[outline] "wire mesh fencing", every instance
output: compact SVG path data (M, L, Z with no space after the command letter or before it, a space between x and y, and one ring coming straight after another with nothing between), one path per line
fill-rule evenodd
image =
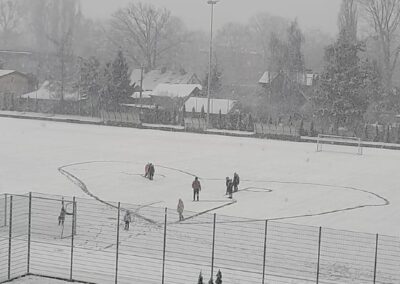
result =
M217 272L221 270L224 283L284 283L327 283L400 283L400 240L396 237L361 233L268 221L252 220L207 213L184 212L185 219L180 221L176 210L160 208L147 205L138 205L38 194L25 195L0 195L0 283L25 275L35 275L91 283L137 283L152 284L160 283L183 284L196 282L201 271L206 284L211 277L215 281Z

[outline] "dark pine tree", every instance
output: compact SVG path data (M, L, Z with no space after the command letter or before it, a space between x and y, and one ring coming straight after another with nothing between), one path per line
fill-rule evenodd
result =
M300 123L299 130L299 131L300 136L302 136L305 134L304 131L305 133L304 128L304 123L303 118Z
M326 65L323 72L320 77L319 85L314 92L313 102L316 115L322 120L330 122L336 131L341 125L354 130L363 122L363 116L367 109L369 93L376 88L375 76L370 64L362 59L360 55L365 49L365 43L356 41L350 41L345 37L343 32L341 32L336 42L326 48L325 55Z
M399 143L400 145L400 125L397 125L397 143Z
M378 142L379 140L379 128L377 123L375 129L376 134L374 140L374 142Z
M314 121L311 121L310 128L310 136L314 137L315 136L316 136L315 130Z
M247 130L252 131L254 128L254 122L253 118L251 114L249 114L248 117L248 121Z
M186 108L185 104L183 104L182 111L181 121L181 125L184 125L184 121L186 116Z
M386 133L385 138L385 143L389 143L390 141L390 128L388 124L386 128L386 132L385 135Z
M127 101L130 96L132 95L133 91L133 86L132 88L131 83L128 64L122 52L123 51L119 51L117 55L112 64L112 91L113 89L112 96L112 100L115 104L119 104Z
M101 89L100 76L100 62L95 57L91 57L83 61L80 67L80 75L79 86L81 98L87 99L90 105L90 112L93 117L96 109L97 110L100 108L99 95Z
M218 116L218 125L219 129L222 129L222 113L220 108Z
M211 72L211 76L210 93L213 94L217 94L221 91L222 85L222 81L221 83L222 77L222 73L219 69L219 68L218 64L214 64L212 67ZM205 77L202 83L203 87L203 89L207 94L208 86L208 75L209 73L207 72Z

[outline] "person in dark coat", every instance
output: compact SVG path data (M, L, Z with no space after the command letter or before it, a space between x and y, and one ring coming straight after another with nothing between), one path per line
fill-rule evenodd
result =
M201 190L201 185L199 179L198 181L198 177L195 177L195 179L192 183L193 193L193 201L195 201L197 196L197 201L199 201L199 193Z
M153 180L154 175L155 171L154 165L151 163L150 162L149 169L149 179L152 180Z
M61 226L59 225L64 225L65 218L66 214L66 208L65 210L64 206L62 206L59 217L58 218L58 225Z
M230 178L228 177L226 177L226 194L224 195L228 195L228 186Z
M228 179L227 184L227 193L230 199L232 199L233 189L233 183L232 179Z
M238 187L240 180L239 176L235 171L233 179L233 184L234 192L237 192L238 191Z
M147 163L145 167L145 175L144 176L145 178L148 177L150 164L151 163Z

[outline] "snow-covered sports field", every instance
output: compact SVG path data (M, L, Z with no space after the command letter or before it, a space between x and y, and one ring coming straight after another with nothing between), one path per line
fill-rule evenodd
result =
M321 262L321 283L360 283L372 279L374 267L375 236L335 231L327 228L397 236L400 231L397 225L399 221L398 167L400 152L376 149L364 149L364 156L356 155L357 147L325 146L326 151L317 153L315 144L158 131L1 118L0 122L1 140L0 193L24 194L30 191L55 195L78 196L78 232L75 242L74 279L103 283L112 282L115 262L115 233L116 209L105 205L101 201L123 202L123 207L141 215L135 221L132 231L121 231L119 282L159 283L163 240L164 207L171 208L168 215L166 262L166 283L186 283L196 278L200 269L209 276L212 232L212 213L218 213L215 267L223 269L224 279L230 283L261 282L263 257L264 219L275 221L268 232L267 283L313 283L315 279L319 226L325 227ZM56 221L61 203L35 195L32 206L32 223L31 270L35 273L65 278L69 278L70 238L60 239L60 230ZM397 260L390 253L398 250L396 238L381 236L382 254L378 264L378 280L394 284L400 277L391 267L398 265ZM16 197L14 203L15 221L13 247L25 256L27 219L27 198ZM242 177L239 189L232 201L225 196L225 176L232 176L235 170ZM191 183L197 175L203 184L199 202L193 202ZM144 164L151 161L157 166L154 181L143 178ZM185 203L185 222L177 223L176 205L180 197ZM4 226L0 231L4 241L0 248L7 252L8 229ZM67 228L71 229L71 218L66 219ZM99 275L99 264L104 267ZM310 225L316 227L302 227L297 225Z
M341 146L326 146L327 151L316 153L315 144L195 134L59 123L1 118L0 123L1 142L0 151L0 192L17 193L37 192L82 197L89 196L59 172L59 168L73 175L86 184L90 193L101 199L136 204L151 204L155 206L175 208L179 197L185 202L185 210L200 212L219 207L213 213L257 219L278 219L293 223L391 235L400 235L400 189L399 178L400 151L365 148L363 156L355 155L357 148ZM225 196L225 177L233 175L235 170L241 177L240 191L233 196L237 203L231 203ZM191 184L194 175L201 179L203 189L200 194L201 202L192 202ZM144 166L148 161L156 164L155 181L143 179Z

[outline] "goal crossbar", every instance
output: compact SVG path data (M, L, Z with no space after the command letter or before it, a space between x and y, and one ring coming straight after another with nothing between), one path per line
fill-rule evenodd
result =
M363 153L362 146L362 142L361 138L357 137L345 136L332 135L322 134L318 134L317 141L317 152L321 152L322 150L322 145L325 144L335 144L339 145L356 146L357 148L357 154L362 155Z

